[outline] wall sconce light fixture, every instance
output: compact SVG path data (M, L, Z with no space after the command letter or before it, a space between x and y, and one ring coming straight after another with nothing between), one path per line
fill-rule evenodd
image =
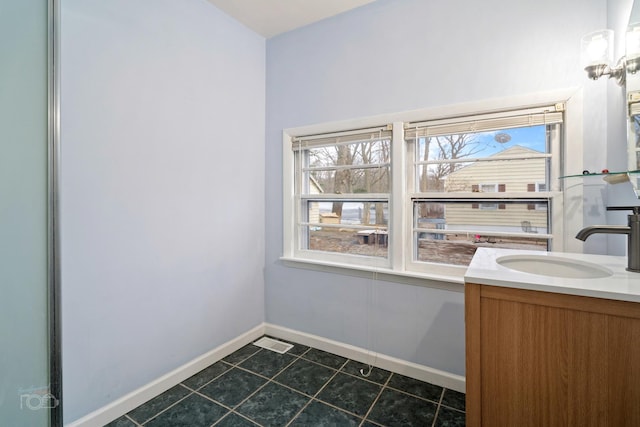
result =
M629 24L626 36L626 65L627 73L634 74L640 70L640 23Z
M596 80L606 74L611 78L615 78L617 83L622 86L625 82L626 78L626 60L623 56L613 68L610 64L613 62L613 44L614 34L613 30L606 29L589 33L582 37L581 42L581 62L590 79Z
M605 75L615 79L617 83L621 86L625 85L627 73L634 74L640 70L640 23L634 23L629 25L626 35L626 55L620 58L615 66L611 66L613 59L613 49L614 31L608 29L595 31L582 37L581 44L581 62L590 79L596 80Z

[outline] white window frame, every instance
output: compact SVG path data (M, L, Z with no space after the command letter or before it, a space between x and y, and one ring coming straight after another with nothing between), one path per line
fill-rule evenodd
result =
M283 251L281 259L286 266L332 272L370 278L370 272L374 272L386 280L435 287L457 286L464 282L465 266L413 262L413 249L412 228L413 214L412 195L408 191L407 170L413 170L413 165L409 165L407 149L404 139L404 123L474 115L494 111L499 112L562 103L567 107L563 127L564 152L556 154L564 161L564 169L567 174L582 170L582 91L569 89L539 94L531 94L487 101L425 109L366 118L326 123L283 130ZM382 123L393 123L391 181L391 192L389 200L389 226L388 260L356 256L354 261L342 255L325 257L311 251L304 253L297 250L296 221L299 203L295 200L294 187L294 156L291 148L293 138L299 136L351 130L377 126ZM553 225L553 251L582 252L582 246L572 237L583 225L582 204L582 185L567 186L562 192L558 191L561 185L560 181L554 178L549 185L557 185L547 193L553 210L550 214ZM571 200L572 206L571 212L564 212L565 200ZM572 156L565 156L568 151Z
M391 187L388 193L319 194L309 194L305 189L306 185L305 170L311 169L300 156L299 159L302 163L296 166L296 156L294 153L294 166L296 175L293 186L297 223L293 232L294 240L293 253L295 258L331 263L351 263L364 266L390 268L390 257L381 257L367 256L345 253L319 251L300 247L305 237L300 228L311 225L306 220L306 206L309 201L318 201L323 200L332 202L336 201L351 202L369 202L373 203L380 202L387 204L390 212L390 199ZM292 146L300 145L295 151L301 153L305 151L305 142L309 144L308 148L314 148L313 143L321 140L321 146L333 146L333 140L347 139L335 145L343 145L361 141L353 135L375 135L380 132L386 137L392 130L392 124L384 124L364 129L354 129L346 131L338 131L291 138L290 150ZM322 228L350 228L362 230L369 230L376 227L372 225L331 225L323 224ZM355 170L360 168L356 166L351 167ZM391 150L393 150L393 142L391 142ZM389 253L388 244L386 253Z
M548 153L533 156L544 158L548 156L552 159L551 167L548 172L550 189L533 197L531 193L498 192L498 183L494 193L480 191L482 183L478 183L478 192L454 192L456 193L420 191L416 182L416 166L427 162L415 158L415 147L420 135L444 135L461 133L468 129L472 132L483 129L483 126L491 126L488 130L500 130L522 126L530 123L539 124L554 123L558 120L565 122L563 113L565 109L564 103L556 103L535 107L521 107L506 109L502 111L460 116L409 124L405 127L410 129L409 139L413 141L407 151L408 155L407 183L409 184L409 197L410 201L421 200L433 200L452 201L469 199L477 202L479 208L483 209L482 199L491 199L491 204L495 203L498 210L496 199L547 199L547 205L551 211L549 215L549 223L553 225L551 233L537 235L536 238L547 238L550 242L549 246L551 250L563 250L563 241L561 232L563 215L561 210L563 194L561 177L563 152L567 148L563 146L564 124L561 128L563 133L557 133L559 128L555 125L551 129L552 134L548 136L551 143ZM412 237L406 248L413 256L406 263L407 270L427 273L440 270L442 265L431 262L418 261L414 238L416 230L412 229L410 235ZM503 235L518 235L521 233L514 232ZM449 268L459 267L444 264ZM556 228L556 220L561 222ZM504 234L495 232L494 236ZM466 265L459 268L466 270ZM430 163L440 161L426 161ZM485 205L484 209L490 210Z

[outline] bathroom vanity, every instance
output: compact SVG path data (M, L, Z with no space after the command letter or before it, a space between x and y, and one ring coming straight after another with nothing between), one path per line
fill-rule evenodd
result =
M626 271L626 257L519 251L479 248L465 275L466 371L467 427L483 426L640 426L640 274Z

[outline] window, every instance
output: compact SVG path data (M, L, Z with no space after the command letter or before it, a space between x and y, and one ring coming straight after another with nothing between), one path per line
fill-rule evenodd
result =
M545 192L547 191L547 187L546 183L542 182L539 182L535 183L535 190L533 191L540 192ZM534 204L534 209L547 211L547 207L546 204Z
M559 239L563 229L561 178L563 167L564 103L531 108L497 110L484 114L464 114L424 121L393 120L393 124L367 125L328 133L331 127L317 126L284 134L285 199L284 224L284 259L327 265L352 266L357 269L377 267L401 274L413 272L441 277L461 277L477 248L482 246L535 250L562 250L563 239Z
M390 169L391 165L391 126L380 127L328 134L302 136L294 139L290 149L294 151L295 179L294 190L298 221L295 232L298 256L343 262L351 257L353 262L366 263L370 265L388 265Z
M485 246L548 251L552 242L551 218L548 214L552 196L547 190L552 178L557 182L562 129L562 113L553 106L541 109L513 111L499 114L406 124L405 139L409 146L412 168L409 173L410 197L414 207L412 245L414 268L421 269L420 263L438 263L458 265L468 265L478 246ZM434 223L439 225L439 234L430 233Z
M481 184L478 186L472 186L472 192L475 188L479 189L475 192L490 193L498 192L498 184ZM482 203L474 207L487 210L493 210L498 209L498 204L494 203ZM504 191L504 184L501 184L502 191Z

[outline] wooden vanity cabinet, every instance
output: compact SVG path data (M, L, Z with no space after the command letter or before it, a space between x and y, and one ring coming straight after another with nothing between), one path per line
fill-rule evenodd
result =
M579 426L616 427L627 426L640 427L640 303L636 303L476 284L465 284L466 360L466 427Z

